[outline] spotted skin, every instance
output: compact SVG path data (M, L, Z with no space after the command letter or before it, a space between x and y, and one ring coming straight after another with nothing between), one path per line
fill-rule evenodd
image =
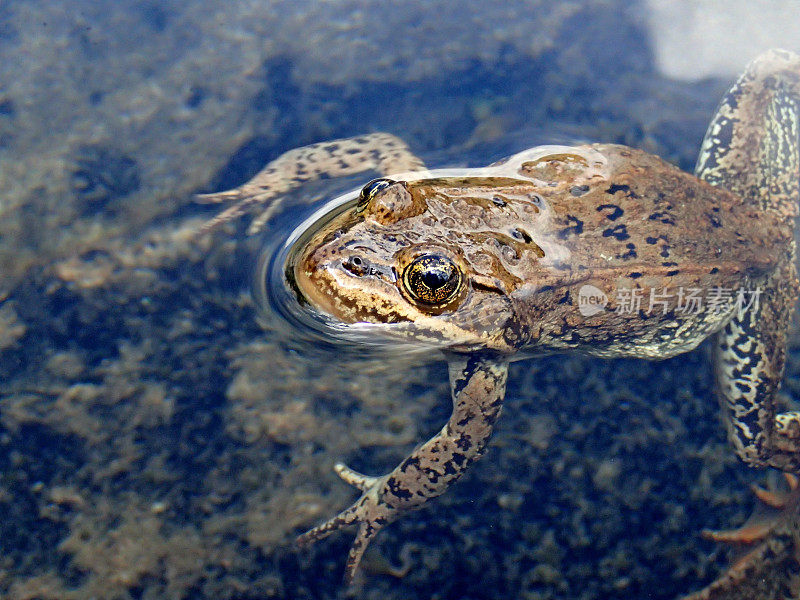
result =
M200 233L206 233L249 212L260 209L259 213L249 225L248 234L254 234L262 230L271 217L282 205L282 195L300 186L304 183L326 177L342 177L373 169L383 175L394 173L425 170L425 164L414 155L402 140L388 133L374 133L328 142L317 143L288 151L269 163L252 179L243 186L231 190L198 196L197 200L202 203L232 203L234 204L203 225Z
M429 499L441 494L462 475L467 466L479 458L491 435L493 427L500 413L507 377L507 363L500 357L476 354L467 356L454 355L449 358L449 370L453 407L451 417L439 433L417 448L389 473L380 477L373 477L359 474L340 463L334 468L341 478L362 491L361 497L350 507L331 519L300 536L297 541L302 546L318 540L343 527L353 524L358 524L357 535L350 549L345 568L345 581L352 581L359 563L368 544L378 531L396 518L401 512L420 507Z
M791 225L798 212L798 186L800 182L800 166L798 138L798 104L800 100L800 57L789 52L770 51L755 60L724 98L703 142L696 170L701 179L735 193L763 211L782 217ZM798 293L794 240L781 251L776 270L753 282L763 290L758 306L744 314L736 314L718 336L715 350L717 381L729 436L739 456L748 463L760 466L768 465L787 471L800 472L800 414L794 412L778 414L777 393L784 372L787 332Z

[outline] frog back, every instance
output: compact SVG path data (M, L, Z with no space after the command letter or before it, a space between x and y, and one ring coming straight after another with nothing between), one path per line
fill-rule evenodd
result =
M663 358L689 350L723 326L730 317L740 291L747 293L774 269L781 249L791 242L792 226L777 213L769 212L731 192L701 180L646 152L616 145L594 145L588 148L604 164L600 173L577 185L567 180L541 188L544 207L537 232L545 251L535 264L529 263L523 284L514 293L529 353L548 352L572 348L602 356L627 356ZM715 291L720 298L709 302L708 294ZM594 301L597 311L585 303Z

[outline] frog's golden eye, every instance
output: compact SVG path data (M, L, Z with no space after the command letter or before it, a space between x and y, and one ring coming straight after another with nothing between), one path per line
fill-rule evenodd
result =
M446 257L434 254L429 254L418 257L405 268L402 279L404 287L413 300L429 306L441 306L450 302L460 291L462 280L462 274L454 262Z
M397 182L393 180L385 178L377 178L367 183L361 191L356 206L356 211L359 212L364 210L375 196L383 190Z

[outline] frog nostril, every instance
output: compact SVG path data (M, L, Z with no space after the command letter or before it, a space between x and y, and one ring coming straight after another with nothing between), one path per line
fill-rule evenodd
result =
M356 256L348 258L342 262L342 268L354 275L359 276L363 276L367 274L372 270L368 262L360 257Z

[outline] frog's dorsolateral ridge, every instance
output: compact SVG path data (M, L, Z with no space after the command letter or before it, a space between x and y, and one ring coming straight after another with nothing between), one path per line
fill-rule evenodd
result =
M604 357L667 358L694 348L707 337L715 335L717 383L730 438L738 454L750 464L774 466L787 472L800 472L800 414L777 412L776 395L784 369L787 329L799 289L795 266L794 222L798 200L798 103L800 99L800 56L772 50L755 60L725 97L703 141L695 177L645 152L617 145L547 146L530 149L486 168L428 171L403 142L388 134L375 134L296 149L278 158L242 188L205 197L208 202L235 200L207 229L260 205L264 211L250 229L262 228L285 192L313 178L374 169L387 176L366 185L358 199L334 218L311 227L287 268L293 289L313 309L343 324L364 324L374 334L441 349L449 365L454 413L439 433L417 448L390 473L377 477L359 474L339 463L336 473L363 493L350 508L298 538L306 544L350 524L359 526L346 566L346 579L352 579L368 541L404 510L417 507L446 490L483 451L503 403L508 361L537 355L574 350Z

